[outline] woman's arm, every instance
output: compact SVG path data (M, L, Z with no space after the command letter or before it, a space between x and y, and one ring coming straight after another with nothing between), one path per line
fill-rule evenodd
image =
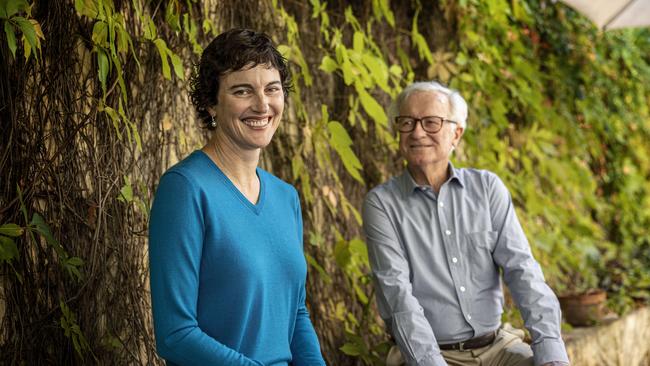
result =
M292 354L292 365L299 366L326 365L321 354L320 345L316 334L310 319L308 311L305 305L306 291L303 285L300 293L296 315L296 319L294 331L290 346ZM298 232L297 234L301 249L303 244L303 226L300 204L297 193L294 190L294 204Z

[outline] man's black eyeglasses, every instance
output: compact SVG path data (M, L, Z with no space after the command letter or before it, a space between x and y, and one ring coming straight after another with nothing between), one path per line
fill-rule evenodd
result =
M444 122L452 123L457 124L457 122L450 120L448 120L438 116L426 116L421 118L417 118L410 116L396 116L395 119L395 123L399 132L404 133L408 133L414 131L415 127L419 121L424 131L430 133L436 133L441 130Z

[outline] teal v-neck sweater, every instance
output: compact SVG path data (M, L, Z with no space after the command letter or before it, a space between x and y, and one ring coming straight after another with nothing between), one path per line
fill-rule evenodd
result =
M302 219L297 193L293 187L261 169L257 169L261 187L258 203L254 204L247 200L204 152L196 151L168 170L160 180L151 212L149 232L149 249L153 318L158 353L173 365L324 365L319 344L305 305L305 284L307 269L302 246Z

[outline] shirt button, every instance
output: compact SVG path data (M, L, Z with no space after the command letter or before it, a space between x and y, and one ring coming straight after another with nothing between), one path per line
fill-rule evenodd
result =
M463 286L461 286L460 289L461 292L465 292L466 288Z
M444 207L444 203L443 202L439 202L439 207Z
M457 261L458 261L456 257L453 257L452 260L453 263L457 263Z
M470 319L472 318L470 314L468 314L467 317L468 320L472 320Z
M451 236L451 231L450 230L446 230L445 233L445 234L449 236L450 234Z

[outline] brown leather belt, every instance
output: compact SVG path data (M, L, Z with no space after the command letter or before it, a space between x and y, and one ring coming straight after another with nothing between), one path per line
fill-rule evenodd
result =
M457 343L449 344L439 344L439 348L442 350L457 350L461 351L470 349L474 349L482 347L487 346L493 343L496 337L497 331L493 331L486 334L470 339L466 341Z

